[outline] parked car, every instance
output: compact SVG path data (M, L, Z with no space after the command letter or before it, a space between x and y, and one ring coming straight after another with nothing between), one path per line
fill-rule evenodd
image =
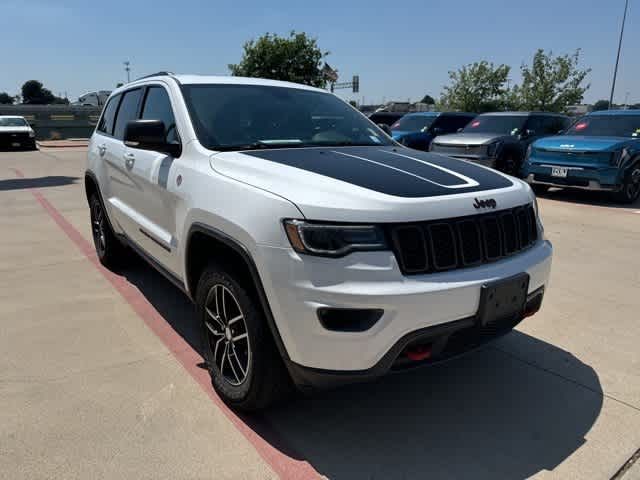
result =
M304 390L373 378L406 367L424 365L462 353L507 332L540 308L550 272L552 246L544 237L533 192L526 182L473 164L406 148L396 143L360 113L328 91L298 84L253 78L196 76L164 74L134 81L114 91L106 105L89 144L85 184L94 243L99 260L108 267L126 261L127 244L195 301L205 360L217 393L232 407L247 410L263 408L287 392L291 383Z
M373 112L368 118L374 123L378 125L386 125L390 126L396 122L406 114L406 112Z
M538 140L530 147L521 173L537 192L544 192L550 187L573 188L611 192L616 201L627 203L633 202L640 196L640 112L632 110L595 111L579 119L565 134Z
M392 138L402 144L413 149L428 151L432 140L437 136L456 132L469 123L477 114L458 112L419 112L417 113L410 113L405 115L391 126Z
M24 117L18 116L6 116L4 115L0 117L0 148L7 148L12 149L17 148L34 150L36 147L35 133Z
M555 135L569 126L571 120L564 115L540 112L497 112L479 115L472 121L459 133L436 138L432 142L431 151L448 155L453 157L462 158L494 168L511 175L516 175L520 172L527 148L533 141L544 136Z

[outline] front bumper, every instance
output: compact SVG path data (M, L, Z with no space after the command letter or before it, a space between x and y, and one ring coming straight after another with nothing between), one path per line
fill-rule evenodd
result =
M357 252L340 259L300 256L290 249L260 246L261 276L274 318L291 363L301 371L312 369L333 372L338 375L361 375L361 371L369 371L376 376L388 370L396 359L394 354L402 345L403 339L422 334L432 327L454 325L456 330L469 326L478 311L482 284L527 272L530 277L528 294L532 294L547 285L553 249L548 241L539 241L536 245L519 254L497 262L476 267L425 275L403 276L392 252ZM352 332L327 330L319 321L318 308L340 308L380 309L384 311L382 316L368 331Z
M616 168L579 167L566 165L546 165L530 164L524 166L523 173L524 179L530 184L538 184L553 187L578 189L594 191L605 191L610 192L620 190L621 186L619 179L619 170ZM551 172L552 168L557 166L567 168L567 177L552 177Z
M29 136L28 134L22 133L0 132L0 149L10 149L17 148L15 149L28 148L34 148L36 144L35 138Z

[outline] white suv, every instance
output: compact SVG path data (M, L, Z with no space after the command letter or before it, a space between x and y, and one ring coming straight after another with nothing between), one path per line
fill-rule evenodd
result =
M97 254L104 265L113 266L123 261L130 246L194 300L203 336L202 350L216 390L232 407L246 410L262 408L287 391L289 385L310 389L377 377L388 372L440 361L501 335L540 308L551 265L552 247L544 238L534 195L526 183L475 164L402 147L352 107L326 91L297 84L250 78L176 75L161 73L128 84L112 93L90 142L85 182Z

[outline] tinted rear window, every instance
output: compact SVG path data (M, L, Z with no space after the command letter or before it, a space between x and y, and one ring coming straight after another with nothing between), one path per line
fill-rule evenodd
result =
M113 127L115 116L119 101L121 97L120 95L116 95L110 99L105 107L104 112L98 125L97 130L104 133L111 135L113 132Z
M138 106L142 90L140 89L136 89L125 92L119 108L115 122L113 136L121 140L124 140L124 133L126 125L130 120L135 120L137 116Z

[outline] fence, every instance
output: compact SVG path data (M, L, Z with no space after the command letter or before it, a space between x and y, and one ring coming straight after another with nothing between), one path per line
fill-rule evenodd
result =
M14 115L23 116L35 130L37 140L79 138L87 138L91 136L101 112L101 107L58 105L0 105L0 115Z

